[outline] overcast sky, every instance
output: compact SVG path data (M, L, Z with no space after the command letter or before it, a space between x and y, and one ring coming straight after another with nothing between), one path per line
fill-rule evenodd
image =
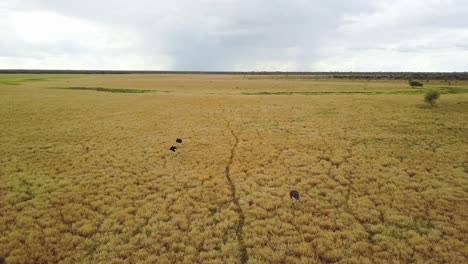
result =
M123 70L208 70L231 71L449 71L468 71L468 0L198 0L85 0L75 1L53 0L0 0L0 69L100 69Z

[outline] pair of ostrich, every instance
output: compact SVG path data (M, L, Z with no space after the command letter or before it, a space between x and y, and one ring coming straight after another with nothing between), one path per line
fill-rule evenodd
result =
M290 193L290 197L293 202L298 202L299 200L299 192L295 190L292 190ZM169 150L175 153L177 151L177 147L176 147L172 145ZM182 144L182 140L181 138L177 138L175 143Z
M173 144L170 148L170 152L171 151L175 153L177 150L177 146L176 148ZM181 138L177 138L176 141L176 143L181 144L182 144L182 140Z

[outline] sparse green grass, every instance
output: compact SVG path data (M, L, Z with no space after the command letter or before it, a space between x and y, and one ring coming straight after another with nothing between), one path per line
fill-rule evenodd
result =
M240 263L244 254L250 263L465 263L468 250L468 189L468 137L468 94L461 87L441 87L446 93L440 100L439 107L429 110L416 107L422 103L422 96L411 96L412 92L422 93L425 89L406 88L407 82L378 82L265 79L247 80L240 76L89 75L78 78L24 83L21 87L0 90L0 256L12 263ZM84 92L79 90L98 87L148 90L161 87L174 93L144 93L126 96L113 92ZM177 136L185 139L175 155L168 150ZM300 191L301 201L292 205L288 194L293 189ZM296 96L246 96L241 93L282 94L286 90ZM306 96L300 92L318 92L320 96ZM79 87L76 91L50 88Z
M135 89L115 88L95 87L63 87L61 88L54 88L52 89L57 89L76 90L95 91L103 92L118 93L145 93L164 92L169 92L167 91L147 90L139 89Z
M54 80L67 79L78 77L81 75L64 75L42 74L31 74L27 75L21 74L0 74L0 85L20 85L29 83L34 82L42 82Z
M266 92L242 93L244 95L338 95L343 94L341 95L360 94L377 94L372 92L352 91L338 92L322 91L318 91L316 92Z
M380 91L375 92L369 91L320 91L306 92L308 91L300 92L251 92L253 93L245 92L241 93L244 95L415 95L422 94L426 93L429 89L437 91L442 94L457 94L468 93L468 88L460 87L437 87L431 88L410 89L403 91L392 91L388 92Z
M466 93L468 92L468 88L464 87L437 87L436 90L440 92L442 94L459 94Z

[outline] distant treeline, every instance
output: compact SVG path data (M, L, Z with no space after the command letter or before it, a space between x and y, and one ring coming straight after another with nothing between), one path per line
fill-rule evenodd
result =
M301 76L304 77L308 76L315 77L320 76L339 79L352 79L377 80L381 79L392 80L468 80L468 72L384 72L307 72L257 71L236 72L230 71L129 71L99 70L39 70L17 69L0 69L0 73L17 74L216 74L239 75L281 75L285 77Z

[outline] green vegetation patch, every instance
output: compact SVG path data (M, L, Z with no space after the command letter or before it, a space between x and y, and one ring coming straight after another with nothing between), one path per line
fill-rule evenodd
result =
M383 92L375 91L377 92L359 91L317 91L307 92L303 91L297 92L288 92L284 91L278 92L265 92L267 91L259 92L253 92L251 93L245 92L241 94L245 95L348 95L352 94L375 95L394 95L398 94L405 95L414 95L423 94L429 89L435 90L442 94L457 94L468 93L468 88L460 87L434 87L430 88L419 89L405 90L399 91Z
M468 88L460 87L438 87L438 91L442 94L457 94L468 93Z
M49 79L44 78L14 78L4 77L0 77L0 84L9 85L20 85L26 82L41 81L45 81Z
M381 92L381 94L425 94L427 91L432 90L439 92L441 94L459 94L468 93L468 88L462 87L433 87L429 86L422 89L416 88L406 91L400 91L387 93L385 92Z
M19 85L22 83L20 82L14 81L4 80L0 80L0 84L7 85Z
M245 92L241 94L246 95L317 95L336 94L375 94L372 92L355 91L345 92L331 92L323 91L320 91L316 92L259 92L247 93Z
M27 75L5 74L0 74L0 84L7 85L19 85L30 82L47 81L55 80L60 79L68 79L77 76L63 75L40 75L38 78L38 75Z
M115 88L95 87L61 87L59 88L50 88L53 89L57 89L78 90L97 91L101 92L120 93L152 93L161 92L168 93L171 91L151 90L137 89L119 88Z

